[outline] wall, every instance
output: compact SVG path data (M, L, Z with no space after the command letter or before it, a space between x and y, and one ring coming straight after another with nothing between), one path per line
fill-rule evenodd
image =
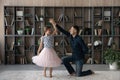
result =
M4 20L3 13L4 7L5 5L10 6L120 6L120 0L0 0L0 16L1 14L0 21L0 33L1 31L0 36L0 56L4 57Z

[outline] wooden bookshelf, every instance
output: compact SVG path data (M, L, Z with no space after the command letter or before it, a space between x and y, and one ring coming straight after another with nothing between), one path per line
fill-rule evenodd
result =
M4 18L5 46L5 64L32 64L32 56L36 55L37 54L37 50L39 46L40 38L42 36L43 32L44 26L48 24L49 17L50 18L54 18L56 22L60 24L64 29L69 30L72 25L78 25L80 29L80 33L79 34L83 39L88 46L90 50L90 53L85 55L85 63L92 64L101 64L105 63L103 59L103 53L106 48L111 47L118 49L120 49L120 27L119 29L120 23L116 22L118 21L120 17L120 7L110 7L112 6L106 7L52 7L26 6L5 6L4 9ZM58 35L55 35L54 40L54 47L58 55L58 56L62 57L66 55L71 55L72 52L70 47L69 40L60 32L58 32Z

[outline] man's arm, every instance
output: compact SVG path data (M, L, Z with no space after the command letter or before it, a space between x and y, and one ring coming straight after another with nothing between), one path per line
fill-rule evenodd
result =
M49 22L54 26L61 32L68 36L70 36L70 33L69 32L65 30L61 27L52 19L50 19Z
M57 24L56 23L56 28L61 32L67 36L70 36L70 33L69 32L65 30Z

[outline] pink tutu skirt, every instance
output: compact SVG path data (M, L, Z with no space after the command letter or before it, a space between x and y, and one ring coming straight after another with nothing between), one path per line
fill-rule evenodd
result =
M37 56L33 56L32 59L33 63L39 66L44 67L56 67L60 65L61 65L62 60L61 62L61 60L57 55L54 49L52 48L43 48L43 49L39 55Z

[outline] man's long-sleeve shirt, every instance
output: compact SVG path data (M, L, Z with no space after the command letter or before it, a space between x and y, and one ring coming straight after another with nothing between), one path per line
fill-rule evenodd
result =
M57 29L64 34L70 38L70 43L72 50L72 56L75 60L79 60L84 59L84 57L85 53L89 50L88 49L81 37L78 35L77 35L74 37L67 31L63 29L63 28L58 25L56 25Z

